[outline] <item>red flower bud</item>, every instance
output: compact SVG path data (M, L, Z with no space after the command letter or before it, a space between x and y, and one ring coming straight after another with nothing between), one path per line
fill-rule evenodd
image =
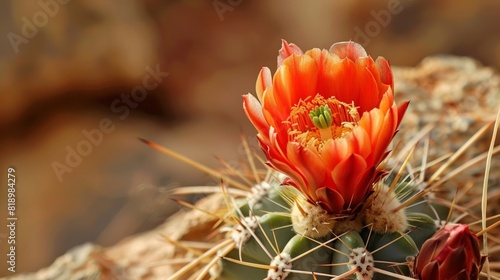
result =
M423 244L419 254L416 259L415 268L415 273L419 280L438 280L467 279L474 280L478 279L485 258L480 253L478 237L470 231L467 225L461 224L449 224L435 233L433 237L428 240Z

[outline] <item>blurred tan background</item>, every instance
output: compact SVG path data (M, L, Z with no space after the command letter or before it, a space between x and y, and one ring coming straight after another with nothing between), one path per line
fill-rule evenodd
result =
M0 276L11 274L6 269L6 180L8 166L17 169L16 214L17 218L16 237L17 272L35 271L45 266L72 247L90 241L109 246L128 236L154 227L179 208L164 191L170 187L183 185L216 184L216 180L155 151L138 141L136 137L150 139L214 168L220 167L215 155L235 165L244 157L240 141L240 132L244 131L255 148L253 129L242 112L241 95L254 90L255 79L262 65L274 70L281 37L297 44L305 50L314 47L328 48L334 42L352 39L358 41L374 56L383 55L397 66L413 66L427 56L441 53L470 56L489 66L500 67L500 2L496 0L468 1L464 0L310 1L181 0L177 1L143 0L100 1L94 0L14 0L0 2L0 145L0 251Z

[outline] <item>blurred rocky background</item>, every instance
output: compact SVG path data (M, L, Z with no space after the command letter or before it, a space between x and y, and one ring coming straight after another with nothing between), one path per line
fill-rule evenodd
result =
M253 130L242 111L241 95L254 90L255 79L262 65L274 70L281 37L306 49L314 47L327 48L334 42L352 39L359 42L374 56L383 55L397 66L414 66L428 55L443 54L469 56L494 69L500 67L500 2L496 0L467 1L463 0L310 1L180 0L107 1L87 0L12 0L0 2L0 98L0 208L0 276L10 275L6 265L7 235L6 223L7 167L15 167L17 180L16 195L16 272L35 271L51 263L70 248L89 241L105 246L113 245L125 237L157 226L178 208L165 192L169 187L185 185L218 184L216 180L155 151L138 141L136 136L153 140L213 168L221 167L216 156L235 166L244 157L240 135L243 131L255 149Z

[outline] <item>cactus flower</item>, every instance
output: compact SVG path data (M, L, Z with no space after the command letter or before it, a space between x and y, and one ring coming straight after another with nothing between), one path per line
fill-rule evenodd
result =
M431 279L434 280L469 279L474 280L478 279L484 259L480 254L478 238L469 229L467 225L461 224L449 224L435 233L433 237L429 239L423 244L419 254L416 259L415 268L415 273L418 279L425 280Z
M304 53L296 45L283 42L278 58L278 68L273 77L269 68L265 67L259 73L256 84L257 98L250 94L244 95L243 107L248 117L258 131L258 140L270 166L290 177L284 183L290 184L300 191L310 203L320 206L329 213L337 215L347 215L354 214L360 210L363 202L371 194L373 184L384 173L376 168L387 154L387 149L400 123L408 104L404 103L398 107L394 101L392 72L387 60L381 57L373 60L358 43L344 42L334 44L329 50L312 49Z

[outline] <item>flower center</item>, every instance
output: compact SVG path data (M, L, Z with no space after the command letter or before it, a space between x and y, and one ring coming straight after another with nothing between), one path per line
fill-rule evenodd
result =
M315 97L309 97L303 100L302 99L296 104L292 106L290 115L284 123L288 126L289 141L297 142L304 146L314 148L320 153L324 143L330 139L335 139L343 137L352 131L359 121L359 114L353 102L350 104L339 101L334 97L330 97L326 99L318 93Z

